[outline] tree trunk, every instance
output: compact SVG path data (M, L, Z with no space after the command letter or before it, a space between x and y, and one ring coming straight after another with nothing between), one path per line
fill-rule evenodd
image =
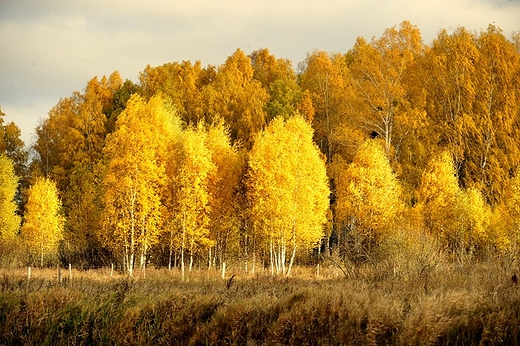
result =
M244 236L244 265L245 273L249 272L248 271L248 255L249 257L248 250L248 238L247 234L245 235Z
M185 270L184 253L184 243L181 250L181 273L182 281L186 280L185 279Z
M130 258L128 266L128 274L131 278L133 275L133 269L134 255L133 251L131 251Z
M321 253L322 239L320 239L318 246L317 262L317 266L316 275L318 278L320 274L320 261Z
M287 276L289 276L292 268L295 256L297 246L296 245L296 241L294 235L293 237L293 250L290 261L286 275Z
M251 247L252 257L251 272L254 276L255 273L256 259L256 236L257 235L253 234Z
M144 243L141 248L140 268L143 269L146 267L147 251L146 241L145 239Z
M191 273L193 266L193 240L190 245L190 259L189 270Z
M286 258L287 250L286 252L287 246L285 240L283 240L282 247L282 274L285 273L286 273Z
M181 273L182 281L186 280L185 279L185 263L184 259L185 245L186 233L185 220L185 216L183 212L182 232L182 236L181 253Z
M40 265L41 269L43 267L44 259L44 246L43 235L42 238L41 244L40 259Z
M273 240L271 235L270 244L270 253L271 271L271 275L274 276L274 264L274 255Z
M208 271L211 271L212 264L211 263L212 260L211 255L211 246L208 251Z
M256 252L253 252L252 255L252 268L251 272L254 276L255 273L255 269L256 257Z
M168 270L171 271L172 265L173 247L173 227L171 227L170 232L170 236L169 253Z
M130 256L128 266L128 274L131 278L133 275L133 269L135 253L135 211L136 193L134 189L132 192L131 203L130 216L131 220L130 235Z
M141 269L143 272L143 276L145 279L146 275L147 256L147 242L146 235L147 233L145 229L144 233L145 235L144 240L144 244L142 245L141 260Z

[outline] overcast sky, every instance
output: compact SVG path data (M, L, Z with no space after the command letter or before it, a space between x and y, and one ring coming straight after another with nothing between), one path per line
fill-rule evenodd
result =
M155 66L174 61L200 60L204 66L210 64L219 65L239 47L247 54L260 48L268 48L277 58L289 58L295 67L310 52L316 49L343 53L351 49L358 35L368 39L380 36L385 29L407 20L419 27L425 42L429 45L440 29L452 31L459 25L473 31L485 30L490 22L502 28L507 37L520 29L520 0L434 0L430 1L404 0L175 0L168 1L154 0L143 1L123 0L110 1L0 0L0 105L8 121L14 120L22 130L22 136L26 144L31 144L35 126L61 98L70 96L73 91L82 91L88 80L95 76L109 75L117 69L123 78L137 82L138 73L148 64Z

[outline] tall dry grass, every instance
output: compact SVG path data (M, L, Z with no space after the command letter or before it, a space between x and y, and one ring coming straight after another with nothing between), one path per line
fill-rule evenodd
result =
M110 270L74 271L72 279L58 283L56 270L34 270L28 282L26 270L0 270L0 345L90 345L94 344L183 345L216 344L243 345L366 345L508 344L517 345L520 339L520 290L511 279L514 268L498 259L468 261L463 263L441 260L426 271L420 264L404 266L382 265L377 268L368 264L356 267L353 277L346 277L333 265L322 267L320 278L315 276L315 268L297 268L291 278L262 275L247 275L238 271L232 281L222 280L218 272L194 271L183 282L179 272L159 269L137 274L133 280L121 275L110 277Z

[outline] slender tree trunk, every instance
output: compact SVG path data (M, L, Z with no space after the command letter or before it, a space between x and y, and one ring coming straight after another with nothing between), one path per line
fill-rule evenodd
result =
M126 270L128 266L127 263L129 259L128 256L129 256L128 251L128 246L126 238L125 237L124 244L124 248L122 256L123 264L123 268Z
M255 269L256 257L256 252L255 250L252 254L252 268L251 272L254 276L255 273Z
M272 236L271 235L270 244L270 255L271 271L271 275L274 276L274 257L273 240Z
M286 253L286 245L285 240L283 237L281 240L281 247L280 252L281 250L280 261L280 265L281 269L280 271L283 275L285 272Z
M147 256L147 232L146 228L143 228L142 236L143 242L143 243L141 246L141 253L140 264L140 268L144 270L146 266Z
M128 266L128 274L131 278L133 275L133 269L135 257L135 241L134 228L132 224L131 234L130 251L130 256Z
M143 240L143 244L141 244L140 262L139 264L140 269L143 269L145 260L145 239L145 228L143 227L141 231L141 239Z
M141 257L141 269L143 270L143 274L144 278L146 276L147 254L147 240L145 236Z
M321 253L322 239L320 239L318 246L317 263L316 276L319 277L320 275L320 263Z
M248 261L249 257L248 250L248 237L246 233L244 236L244 265L245 273L249 272L248 271Z
M223 236L221 236L222 239L222 243L220 251L220 263L221 265L227 261L227 244L228 240L229 232L225 232L227 233Z
M252 256L251 272L254 276L255 273L256 263L256 235L257 234L253 233L252 240L251 248Z
M181 254L181 271L182 281L186 280L185 279L185 264L184 257L185 247L186 235L185 218L185 214L183 213L182 231L182 235Z
M172 265L173 246L173 227L170 231L170 236L169 257L168 266L168 270L171 271Z
M194 241L195 240L191 239L190 244L190 259L189 270L191 273L193 266L193 255Z
M130 256L127 271L128 269L128 274L131 278L133 275L133 269L135 254L135 222L136 224L135 217L135 213L136 193L135 189L133 190L132 191L131 201L130 214L131 223L130 232Z
M287 276L289 276L292 268L295 257L297 245L296 244L296 237L293 230L293 249L290 261L286 275Z
M211 256L211 247L209 248L208 257L208 271L211 271L211 265L212 267L211 263L212 259Z
M133 271L135 252L135 236L134 232L135 230L135 226L133 218L132 219L131 231L130 250L130 256L128 266L128 274L131 278L133 275Z
M332 255L332 252L330 243L332 232L334 232L334 225L333 227L332 225L330 234L331 235L327 236L326 247L326 255Z
M134 257L134 253L135 252L131 251L129 265L128 270L128 274L131 278L133 275L133 269Z
M280 256L279 242L276 242L276 244L273 244L273 250L274 262L275 274L278 274L279 270L279 254Z
M185 279L185 270L184 253L184 245L181 250L181 273L182 281L186 280Z
M42 233L41 237L40 248L40 267L43 268L44 256L44 237Z
M281 243L280 239L278 239L275 253L276 269L276 275L278 275L280 274L281 264L282 251L281 250Z

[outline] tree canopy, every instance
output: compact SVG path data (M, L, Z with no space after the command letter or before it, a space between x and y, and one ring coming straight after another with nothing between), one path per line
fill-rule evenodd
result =
M253 269L261 262L273 272L288 274L295 260L308 259L328 248L328 255L357 246L367 254L401 231L426 234L452 254L482 255L487 251L515 254L519 234L520 96L520 34L507 38L495 24L475 33L462 27L440 31L430 44L424 42L418 27L406 20L370 39L359 37L351 49L342 53L315 50L297 65L262 48L247 54L239 48L218 66L203 66L200 61L167 62L159 66L146 66L136 82L122 79L119 73L89 79L83 89L59 100L35 129L35 140L28 151L16 123L4 123L4 114L0 109L0 236L19 240L40 263L56 259L58 242L60 260L94 266L114 262L131 275L135 265L144 269L148 263L184 268L188 256L190 266L224 267L226 263Z

